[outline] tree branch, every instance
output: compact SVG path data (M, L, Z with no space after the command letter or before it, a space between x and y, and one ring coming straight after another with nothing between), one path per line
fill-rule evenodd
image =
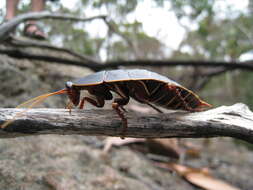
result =
M75 66L79 66L89 68L94 71L99 71L100 69L100 64L93 63L91 62L74 60L72 59L68 59L55 56L46 55L31 53L17 49L1 49L0 47L0 54L5 54L11 57L19 59L27 59L43 61L50 63L57 63L62 64Z
M133 60L125 61L121 60L115 61L106 61L101 64L92 59L89 63L87 59L79 61L77 60L73 60L47 55L40 55L24 51L20 49L14 48L6 48L2 47L4 48L0 48L0 54L5 54L11 57L22 59L28 59L44 61L52 62L61 64L79 66L85 67L90 69L94 71L109 69L116 69L123 66L126 67L140 66L153 67L159 67L163 66L167 67L182 66L205 67L209 67L213 68L220 67L227 69L220 72L212 75L217 75L225 72L234 70L238 69L243 70L253 71L253 60L249 61L241 62L234 62L218 61L186 60L188 61L180 60ZM64 49L61 51L65 51ZM61 48L56 48L59 49Z
M185 112L177 112L161 114L139 114L131 112L126 113L128 120L128 128L125 137L149 138L169 138L173 137L188 138L213 137L223 136L241 139L250 143L253 143L253 114L246 105L238 103L232 106L222 106L208 111L191 113ZM70 134L89 135L99 135L120 136L122 131L121 125L121 121L113 110L73 110L71 116L67 109L31 109L27 114L18 118L12 123L4 129L0 130L0 138L8 138L31 135L51 134L72 135ZM0 111L0 122L1 124L8 119L10 119L17 113L21 111L21 109L2 108Z
M61 14L55 13L51 13L47 11L43 11L45 12L33 12L27 13L20 15L1 25L0 26L0 42L8 38L10 32L14 30L16 26L23 22L30 20L50 19L68 20L75 21L80 21L84 22L91 21L95 19L103 19L103 20L107 17L104 15L100 15L88 18L82 18L76 17L72 15Z
M38 48L52 50L60 52L66 53L83 61L84 62L92 64L102 64L101 62L90 57L82 54L80 54L69 49L61 47L54 46L44 42L40 42L32 40L21 40L18 38L14 36L12 36L10 41L7 42L14 47L36 47Z
M169 67L174 66L184 66L203 67L221 67L228 68L231 70L239 69L246 70L253 70L253 60L243 62L239 62L233 61L235 62L217 61L195 60L125 60L119 60L115 61L108 61L102 66L109 68L116 68L119 66L126 66L124 67L131 66L145 66L150 67L148 66L158 67L165 66Z

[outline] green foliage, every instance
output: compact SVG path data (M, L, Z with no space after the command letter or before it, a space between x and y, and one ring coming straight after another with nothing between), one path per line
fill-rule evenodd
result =
M180 19L184 17L188 17L190 19L196 19L200 16L205 15L213 15L213 6L215 1L213 0L173 0L175 1L171 1L172 6L178 18Z
M253 151L253 144L248 143L245 141L237 139L234 139L234 143L238 145L241 145L252 151Z
M140 59L148 59L148 58L152 59L160 58L164 56L163 53L163 45L160 41L153 37L148 36L143 30L142 25L142 23L135 21L132 23L126 23L118 25L114 25L114 26L118 32L122 37L123 35L123 42L122 39L117 40L111 43L108 48L108 55L109 53L108 59L122 59L126 60L139 58ZM132 47L130 49L129 47L129 41L131 42L130 46Z
M226 57L231 59L235 59L239 57L242 53L250 49L251 49L252 45L249 39L248 34L243 32L244 28L250 30L247 25L248 25L248 20L253 18L246 16L241 16L235 20L225 19L214 22L208 17L200 21L198 29L189 32L187 38L182 42L181 46L187 45L192 47L195 53L199 53L200 50L206 52L206 58L213 60L214 59L218 59L222 60ZM249 27L252 29L252 26Z
M251 72L244 72L246 73L241 73L236 77L239 79L237 83L237 85L242 87L244 87L238 90L240 90L240 94L239 95L244 98L243 99L242 101L246 104L252 109L253 109L253 92L251 88L253 84L253 73ZM236 87L237 89L239 88L237 87Z
M94 8L100 8L104 6L111 11L112 11L117 15L124 16L131 12L136 8L138 1L136 0L127 1L127 0L95 0L90 2L93 2L91 3Z

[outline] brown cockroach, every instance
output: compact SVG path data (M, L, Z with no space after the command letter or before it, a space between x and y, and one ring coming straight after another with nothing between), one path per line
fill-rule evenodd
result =
M42 95L28 101L17 107L29 104L32 107L41 102L47 97L58 94L67 94L70 101L67 106L71 111L71 105L77 106L81 109L83 109L86 102L88 102L93 105L100 108L104 106L106 100L112 100L113 96L111 92L115 92L119 97L113 99L112 107L117 113L122 120L123 126L122 134L124 134L127 128L127 120L124 114L125 109L122 107L128 104L130 97L141 103L148 105L157 111L163 112L155 106L160 106L167 109L194 111L202 111L203 108L212 106L200 99L198 95L174 81L166 77L150 71L138 69L134 69L132 70L119 70L101 71L81 78L73 82L69 81L65 83L65 88L56 92ZM80 97L81 91L86 90L93 97ZM2 128L6 127L12 120L5 122L2 126Z

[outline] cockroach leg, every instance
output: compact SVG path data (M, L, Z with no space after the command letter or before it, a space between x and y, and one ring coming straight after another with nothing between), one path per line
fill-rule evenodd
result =
M175 90L175 91L177 95L182 101L186 109L190 111L195 111L193 108L189 107L188 103L185 101L185 98L183 98L180 92L176 87Z
M69 111L69 113L70 115L73 107L73 103L70 101L68 101L67 106L66 104L65 109L68 109Z
M128 88L132 89L132 97L133 95L135 99L142 103L144 103L151 107L153 109L160 113L164 113L161 110L153 105L148 101L151 95L146 84L142 81L136 81L127 85L130 87Z
M160 113L163 113L163 111L158 108L157 107L153 105L148 102L146 102L146 104L155 110Z
M127 104L128 104L129 100L129 98L127 95L124 99L123 97L114 99L114 102L112 103L112 107L117 113L121 119L122 121L123 126L122 130L122 134L121 138L124 139L124 136L126 132L128 125L127 120L124 114L124 110L126 110L122 107Z
M82 98L82 99L79 105L79 109L83 109L84 107L85 98Z
M124 107L120 107L118 108L122 109L123 112L127 112L127 111Z
M123 126L122 130L121 139L122 139L126 138L124 137L128 126L127 120L124 114L124 112L119 108L123 108L116 102L113 102L112 104L112 108L116 111L120 118L121 118Z
M97 97L95 95L94 99L93 99L89 97L83 97L79 105L79 108L82 109L84 108L85 101L86 101L93 105L94 106L95 106L100 108L104 106L105 102L103 98Z

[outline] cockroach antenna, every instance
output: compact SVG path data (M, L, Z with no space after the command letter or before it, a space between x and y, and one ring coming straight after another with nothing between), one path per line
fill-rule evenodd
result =
M27 108L27 109L17 113L13 118L8 120L4 122L1 126L2 129L6 127L11 123L17 118L21 116L28 111L28 110L41 103L47 98L54 95L65 94L67 93L67 89L64 89L51 93L44 94L31 99L17 106L16 108L19 108L29 105Z

